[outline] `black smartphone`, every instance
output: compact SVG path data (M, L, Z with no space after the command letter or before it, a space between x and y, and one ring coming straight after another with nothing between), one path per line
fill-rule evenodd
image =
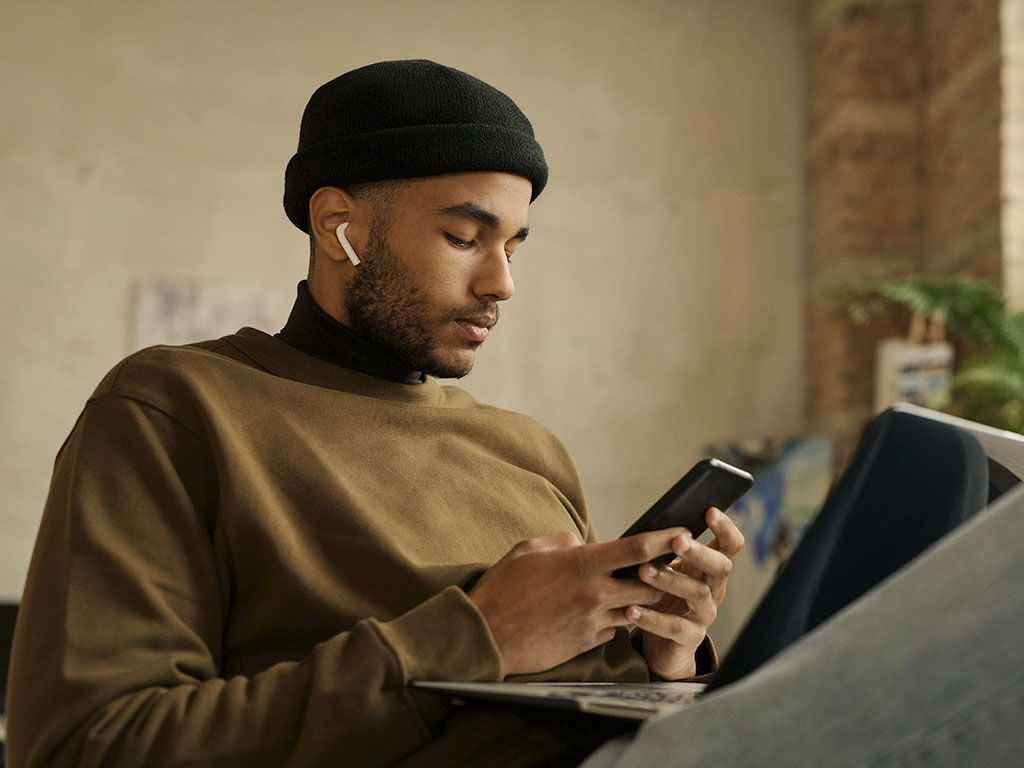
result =
M620 538L647 531L682 526L690 530L695 538L706 530L705 516L709 507L716 507L725 511L750 489L754 481L751 474L716 458L708 458L699 462L689 471L623 533ZM612 575L617 578L636 578L638 564L615 570ZM655 565L664 565L674 560L674 554L668 553L652 560Z

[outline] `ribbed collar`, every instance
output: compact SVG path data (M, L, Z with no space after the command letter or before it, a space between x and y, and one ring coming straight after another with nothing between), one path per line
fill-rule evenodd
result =
M322 360L375 377L402 384L413 385L421 384L426 378L423 372L412 370L408 361L401 356L352 330L332 317L317 304L311 295L306 280L298 284L297 297L285 326L276 336L293 348Z
M414 385L404 384L373 376L314 357L291 346L281 339L252 328L242 328L236 333L223 338L226 343L261 368L277 376L304 384L331 389L341 392L412 405L439 407L448 407L452 387L441 388L435 378L427 376L425 383Z

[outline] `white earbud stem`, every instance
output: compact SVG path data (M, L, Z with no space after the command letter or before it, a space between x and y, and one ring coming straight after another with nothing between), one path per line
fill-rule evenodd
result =
M353 266L358 266L361 262L345 234L345 230L349 222L345 222L337 228L336 233L340 244L347 255Z

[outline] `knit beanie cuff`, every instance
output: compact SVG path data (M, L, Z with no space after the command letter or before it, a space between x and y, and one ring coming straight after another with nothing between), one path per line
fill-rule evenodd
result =
M546 185L548 172L541 147L532 136L501 126L477 124L448 124L407 126L323 141L297 152L288 163L285 178L285 211L294 225L308 233L308 200L322 186L345 186L364 182L411 178L475 171L506 172L524 176L532 182L531 203Z

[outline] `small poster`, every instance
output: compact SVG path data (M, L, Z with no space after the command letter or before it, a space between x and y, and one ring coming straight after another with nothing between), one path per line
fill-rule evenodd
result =
M949 402L954 360L954 350L952 344L945 341L923 344L915 344L902 339L895 338L881 341L877 349L876 365L875 412L881 412L897 402L906 402L934 409L941 409Z

